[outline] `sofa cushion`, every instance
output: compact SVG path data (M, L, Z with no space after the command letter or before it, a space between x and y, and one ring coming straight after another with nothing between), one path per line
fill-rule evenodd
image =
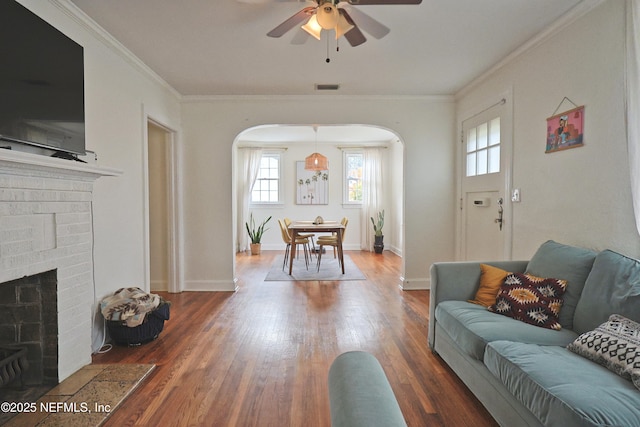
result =
M496 297L505 279L509 273L506 270L486 264L480 264L481 273L480 280L480 284L475 296L474 300L470 300L470 302L488 307L496 303Z
M576 308L574 322L574 329L580 334L594 329L608 319L611 314L619 314L636 322L640 322L640 262L609 250L605 250L599 253L594 263L593 268L586 282L583 294Z
M564 304L559 316L559 321L563 328L574 329L573 322L575 309L580 297L596 256L595 252L585 249L566 245L551 241L547 241L540 246L528 264L526 272L535 276L562 279L567 280L567 289L564 295Z
M640 324L619 315L615 314L610 316L609 320L592 331L587 331L566 347L571 351L608 368L617 374L633 382L636 388L640 389Z
M558 318L563 302L563 297L567 283L564 279L542 278L520 273L508 274L497 296L495 304L488 307L490 311L507 316L526 323L545 328L557 330L561 329Z
M631 383L601 366L558 346L543 346L505 341L495 341L487 346L484 362L490 372L502 381L507 389L545 425L556 426L640 426L640 393Z
M478 360L482 360L487 343L497 340L509 340L548 345L566 346L579 335L567 328L558 331L538 327L504 316L488 311L485 307L464 301L450 301L440 302L435 309L435 318L438 323L459 346L464 353Z

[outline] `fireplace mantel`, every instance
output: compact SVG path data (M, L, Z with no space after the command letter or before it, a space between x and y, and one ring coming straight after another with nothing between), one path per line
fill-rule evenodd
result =
M0 174L16 174L20 175L36 173L41 174L54 174L59 176L64 175L79 177L84 177L96 179L102 176L118 176L123 173L116 169L103 167L92 164L51 157L30 153L11 150L4 150L0 149Z

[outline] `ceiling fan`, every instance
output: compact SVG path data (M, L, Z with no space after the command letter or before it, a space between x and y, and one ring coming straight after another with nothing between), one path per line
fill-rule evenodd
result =
M266 34L270 37L280 37L295 27L305 22L301 28L320 41L321 30L335 30L336 40L344 35L351 46L358 46L365 42L366 38L360 28L379 39L388 34L390 30L385 26L360 10L348 6L377 5L419 5L423 0L313 0L315 5L304 8ZM287 0L291 2L300 0ZM343 4L348 4L344 8Z

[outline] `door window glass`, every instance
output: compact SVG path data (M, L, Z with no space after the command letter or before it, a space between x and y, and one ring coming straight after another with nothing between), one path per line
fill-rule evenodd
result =
M468 130L467 134L466 149L466 176L469 177L501 172L500 171L500 116Z

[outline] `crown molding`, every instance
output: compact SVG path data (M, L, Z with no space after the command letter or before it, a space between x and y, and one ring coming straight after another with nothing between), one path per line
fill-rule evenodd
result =
M455 93L455 98L459 99L463 97L499 70L513 62L518 58L557 34L571 24L578 20L597 7L608 0L583 0L549 26L525 43L512 52L503 59Z
M47 0L51 4L73 20L83 28L97 40L119 56L138 71L167 90L179 100L182 99L182 95L127 48L97 23L88 15L73 3L69 0Z
M414 101L438 103L451 103L456 101L454 95L355 95L307 95L186 95L181 98L183 103L204 103L226 101L235 101L239 102L250 101L316 101L331 101L340 100L344 101L349 100L364 101Z

